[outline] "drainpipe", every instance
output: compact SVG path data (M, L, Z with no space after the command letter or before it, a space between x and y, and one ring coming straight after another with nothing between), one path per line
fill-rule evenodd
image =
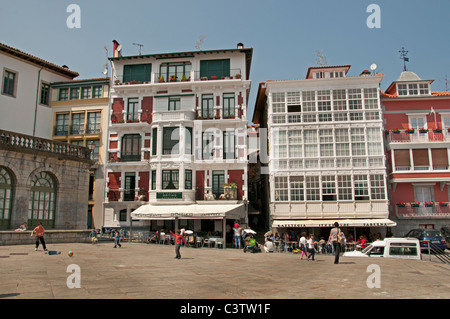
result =
M36 99L35 104L34 119L33 128L33 132L32 136L35 137L36 122L37 114L38 103L39 95L40 77L41 72L45 65L41 67L38 72L38 78L36 92Z

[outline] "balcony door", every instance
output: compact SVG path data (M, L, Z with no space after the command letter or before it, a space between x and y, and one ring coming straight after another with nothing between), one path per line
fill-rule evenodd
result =
M212 192L215 196L216 199L219 199L220 195L223 194L224 190L223 191L224 177L224 171L220 170L222 171L213 171L212 174Z
M420 207L415 208L416 210L416 215L429 215L433 213L433 211L434 207L426 207L425 204L426 202L430 202L434 201L434 195L433 186L429 185L431 186L414 186L414 189L415 201L421 203Z

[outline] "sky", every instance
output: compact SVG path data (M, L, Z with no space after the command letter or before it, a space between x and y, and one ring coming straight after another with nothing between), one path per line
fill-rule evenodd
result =
M450 10L450 1L444 0L231 0L131 0L125 1L107 0L1 0L0 23L0 42L59 65L66 65L80 74L79 79L102 77L107 55L112 56L112 41L117 40L123 47L123 55L139 55L139 47L132 43L142 44L142 54L193 51L197 50L196 45L204 35L201 50L234 49L239 42L254 49L250 75L252 83L248 105L248 119L252 118L258 84L267 80L284 80L305 78L308 67L318 65L318 51L325 57L327 65L352 65L348 75L356 76L375 63L377 67L376 72L384 75L380 89L385 90L404 70L399 51L404 47L408 52L407 70L418 74L423 79L436 81L431 86L433 91L446 90L446 78L450 76L450 22L448 18ZM70 28L67 23L68 18L73 22L72 10L67 10L70 4L78 4L80 11L79 28ZM379 22L379 27L369 28L367 19L371 22ZM379 11L367 10L372 3L378 5Z

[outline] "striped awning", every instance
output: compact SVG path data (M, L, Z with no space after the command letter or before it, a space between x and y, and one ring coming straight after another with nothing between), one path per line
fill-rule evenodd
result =
M398 225L395 222L388 219L335 219L331 220L315 219L309 220L274 220L272 226L276 228L303 227L334 227L334 223L337 222L339 223L339 227L394 227Z

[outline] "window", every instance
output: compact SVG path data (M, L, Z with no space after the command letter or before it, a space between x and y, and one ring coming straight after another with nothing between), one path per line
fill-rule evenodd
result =
M11 207L13 198L14 188L13 190L14 185L14 181L12 175L9 170L5 168L0 166L0 229L4 230L9 229L9 226L11 214Z
M278 130L273 132L273 136L274 154L273 158L283 158L287 157L287 146L286 131L284 130Z
M319 90L318 92L317 90L318 109L318 111L331 111L331 100L330 91L326 90Z
M202 135L202 158L205 159L209 159L213 157L214 157L214 132L213 132L207 131L209 132L203 132Z
M123 136L122 141L121 159L124 161L140 161L141 159L141 138L140 134L128 134Z
M224 93L223 96L223 118L235 117L235 94L233 93Z
M49 105L49 99L50 89L50 85L46 83L42 83L41 86L40 104L45 105Z
M204 94L203 96L202 94L201 113L202 117L206 119L212 119L214 116L213 94Z
M151 173L151 188L152 190L156 190L156 170L152 170Z
M193 135L193 131L192 127L185 127L185 154L192 154Z
M126 222L127 220L127 209L123 209L119 211L119 221L122 222Z
M87 128L86 133L89 134L99 134L101 131L101 112L88 112Z
M31 183L31 195L29 205L28 222L30 226L35 226L39 222L41 222L45 229L47 225L51 229L54 225L56 198L56 180L50 173L44 172L40 172L33 176Z
M67 88L60 88L59 91L58 100L61 101L67 101L69 97L69 89Z
M366 155L365 136L364 128L352 128L351 131L351 138L352 144L351 142L352 150L352 155L355 156L359 156Z
M282 93L273 93L272 96L272 113L284 113L286 112L285 99L285 94L284 92Z
M306 200L309 201L320 201L320 189L319 176L306 176Z
M378 128L367 128L367 133L368 151L368 155L383 155L382 141L380 129Z
M169 101L168 110L171 111L180 110L181 105L180 98L178 97L169 97Z
M288 201L288 177L275 177L275 201Z
M181 81L181 80L190 78L191 64L190 62L175 62L177 63L171 62L173 63L164 63L160 65L160 76L164 77L165 81Z
M335 176L322 176L322 200L325 201L335 201L337 200L336 189Z
M290 179L290 183L291 201L304 201L304 177L302 176L291 176Z
M78 88L70 88L70 99L72 100L79 99L80 97L80 88L76 87Z
M82 87L81 90L81 99L87 99L91 98L91 94L92 88L90 87Z
M371 189L371 199L373 200L382 199L386 199L385 190L385 185L384 176L382 175L370 175Z
M365 175L355 175L354 178L354 197L356 201L361 200L369 200L369 193L367 176Z
M2 93L11 96L15 97L16 87L15 89L16 84L16 80L17 76L16 73L10 71L4 70L3 83Z
M185 189L192 189L192 170L185 170Z
M223 158L226 159L234 159L235 157L235 135L234 131L228 131L228 130L223 133Z
M163 155L174 155L179 154L179 135L180 131L178 127L164 127L163 130Z
M157 134L158 130L157 128L153 128L152 131L152 155L156 155L157 153Z
M224 171L222 170L218 170L220 171L212 171L212 192L216 199L219 199L221 194L225 194L224 193L223 185L225 181L224 178Z
M179 171L177 170L163 170L162 173L162 188L163 190L172 189L178 189L179 187Z
M416 84L408 84L408 94L411 95L418 95L418 85Z
M426 118L425 116L419 117L415 117L409 116L409 124L410 128L414 128L417 131L422 128L427 128L427 123Z
M230 59L221 59L217 60L204 60L200 61L200 77L206 77L210 80L212 76L217 76L217 79L222 79L220 78L230 76ZM235 73L241 73L239 72L241 71L237 72Z
M85 114L86 113L72 113L72 117L71 134L77 135L80 134L84 134Z
M337 182L338 188L338 199L341 200L352 200L352 180L350 175L345 175L341 176L338 176L338 184Z
M378 90L375 88L367 88L365 89L364 90L364 101L365 109L378 109Z
M348 89L348 94L349 110L358 110L362 109L362 104L361 89Z
M93 89L93 94L92 98L101 98L102 96L103 90L102 86L94 86Z
M130 122L138 122L139 120L139 111L138 113L139 107L139 99L137 98L130 98L128 99L127 110L127 121Z
M95 161L96 163L99 159L99 151L100 141L98 140L87 140L86 143L87 147L88 147L93 144L94 146L93 150L91 152L90 156L91 160Z
M69 129L69 114L56 114L56 118L55 133L56 136L64 136L68 135Z
M333 130L331 129L324 129L319 131L320 137L320 156L323 157L327 157L334 156L334 149L333 134Z
M341 89L339 90L333 90L333 110L338 111L348 110L347 109L347 104L346 91L345 89Z
M152 64L137 64L133 65L124 65L123 82L129 82L133 81L140 82L150 81L151 77L151 73L152 67L151 69Z
M125 173L125 180L124 197L124 201L134 201L135 199L136 176L136 174L134 173Z
M314 158L318 157L318 142L317 131L315 130L304 130L304 157L310 158Z
M349 156L350 154L350 149L349 140L348 129L343 128L345 129L335 129L335 138L336 152L336 156Z
M316 102L315 91L304 91L303 93L302 91L303 105L303 112L315 112L316 110Z
M303 154L302 149L302 131L300 130L292 130L288 132L289 150L289 157L303 157L302 154Z
M401 96L408 95L407 85L405 84L398 84L397 87L398 96Z
M287 92L287 104L288 112L301 112L300 96L300 92Z
M427 83L422 83L424 84L419 84L420 95L428 95L430 93L429 90L429 84Z

